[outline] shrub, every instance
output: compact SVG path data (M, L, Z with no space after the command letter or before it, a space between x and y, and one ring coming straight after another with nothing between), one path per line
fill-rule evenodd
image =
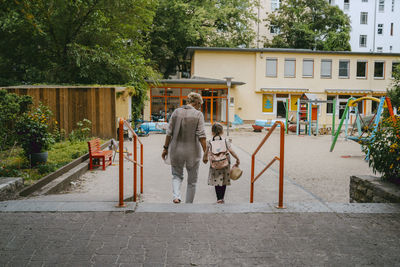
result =
M25 155L47 151L54 142L54 138L50 131L52 113L48 107L40 103L39 106L26 113L21 116L16 125L16 131L18 134L18 141L25 153Z
M390 117L385 119L379 124L378 128L379 127L373 138L367 141L362 144L362 148L365 153L370 153L369 165L373 168L374 174L377 171L382 174L382 179L394 181L400 181L400 116L395 123Z
M90 137L92 129L92 123L91 121L87 119L83 119L82 121L77 122L77 129L74 130L69 134L68 139L72 142L80 141L84 141L88 139Z
M17 140L17 135L15 132L15 123L20 116L27 111L29 107L32 102L32 98L29 96L21 96L11 93L9 93L5 90L0 90L0 146L0 151L4 150L8 148L14 144Z

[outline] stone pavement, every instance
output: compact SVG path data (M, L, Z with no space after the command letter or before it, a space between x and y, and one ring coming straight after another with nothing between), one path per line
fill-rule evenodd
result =
M90 213L2 213L0 217L0 266L232 266L400 266L400 214L361 214L313 213L286 213L216 214L94 212Z

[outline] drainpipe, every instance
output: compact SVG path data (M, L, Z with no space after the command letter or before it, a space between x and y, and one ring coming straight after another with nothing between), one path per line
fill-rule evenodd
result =
M375 52L375 43L376 27L376 22L377 6L377 0L375 0L374 16L374 20L373 33L373 52Z

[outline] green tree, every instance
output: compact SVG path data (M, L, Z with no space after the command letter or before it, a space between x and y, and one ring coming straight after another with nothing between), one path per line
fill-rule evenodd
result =
M400 113L400 64L399 64L394 71L392 75L393 75L394 78L390 88L388 91L388 95L391 100L392 105L397 108Z
M274 12L268 15L266 27L270 28L273 27L279 32L270 40L266 40L264 47L293 48L312 49L334 51L350 51L351 49L349 42L350 38L350 18L345 14L336 6L332 6L325 0L282 0L280 8Z
M189 63L185 58L185 49L189 46L248 47L253 42L255 35L252 24L256 20L256 16L254 12L258 1L237 0L159 0L159 5L157 9L152 31L150 35L152 58L158 69L166 78L177 70L182 71L186 71L190 69Z
M0 0L0 85L27 83L38 83L123 84L129 83L137 86L146 77L153 74L148 61L145 56L148 52L148 41L147 36L152 24L158 0L121 0L117 1L95 0L38 0L34 1L26 0Z

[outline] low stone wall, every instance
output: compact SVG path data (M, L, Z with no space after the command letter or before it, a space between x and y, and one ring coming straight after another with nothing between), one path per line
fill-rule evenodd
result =
M23 179L21 178L0 178L0 201L14 199L18 196L16 194L19 188L20 189L23 185Z
M369 176L350 176L350 202L361 203L400 203L400 186L394 184L389 182L382 181L379 177Z

